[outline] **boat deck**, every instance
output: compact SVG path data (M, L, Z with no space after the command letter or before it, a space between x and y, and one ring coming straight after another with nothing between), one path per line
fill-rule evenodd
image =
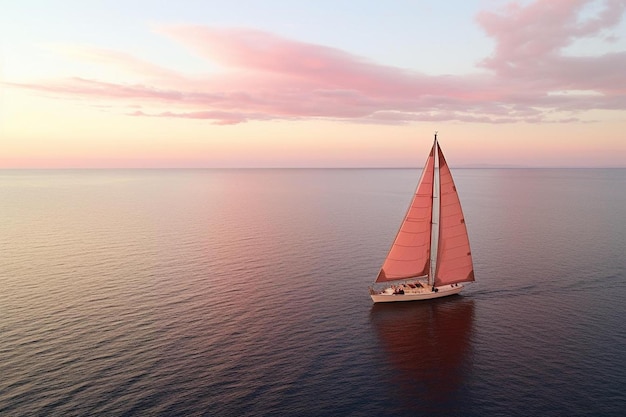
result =
M409 301L413 301L431 299L457 294L463 289L463 284L454 284L438 287L437 286L433 292L433 288L420 283L418 284L408 284L394 285L379 292L371 291L370 293L371 297L374 302L388 302Z

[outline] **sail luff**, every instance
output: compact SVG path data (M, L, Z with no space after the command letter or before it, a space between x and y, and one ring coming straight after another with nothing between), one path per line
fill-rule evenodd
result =
M432 200L434 173L434 159L435 144L433 144L414 195L402 223L375 282L386 282L413 278L428 275L430 268L430 262L432 215Z
M451 173L440 146L438 150L439 174L439 234L437 248L437 257L434 282L436 286L474 281L473 265L468 235L459 198Z

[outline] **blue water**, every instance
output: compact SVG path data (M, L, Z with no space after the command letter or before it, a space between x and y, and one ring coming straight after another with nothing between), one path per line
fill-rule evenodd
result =
M347 170L0 171L0 415L15 416L262 416L433 416L622 416L626 407L626 204L626 169L453 170L469 230L477 280L459 296L427 302L373 305L367 293L394 236L419 177L418 170Z

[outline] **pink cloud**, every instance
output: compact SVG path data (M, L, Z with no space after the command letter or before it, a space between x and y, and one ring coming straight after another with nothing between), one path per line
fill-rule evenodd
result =
M234 124L252 120L322 118L370 123L405 123L413 121L452 120L467 122L496 123L557 121L564 122L575 121L579 113L591 109L626 109L626 77L622 74L626 64L626 51L596 56L566 56L563 50L577 40L586 37L612 38L609 30L620 22L626 8L626 0L608 0L603 3L604 8L595 16L583 18L582 11L589 1L539 0L524 7L512 2L500 13L482 12L475 19L496 44L493 54L479 63L486 73L461 76L434 76L375 63L334 48L290 40L262 31L247 29L220 29L189 25L163 26L159 32L222 68L220 73L197 77L186 76L118 52L100 49L75 48L69 51L75 56L147 75L145 84L124 84L78 77L47 82L10 84L14 86L65 97L118 103L124 109L140 105L142 110L130 114L134 116L203 119L219 124ZM569 90L589 91L594 94L551 94ZM556 120L553 114L564 111L571 114Z
M626 8L626 0L611 0L603 2L604 8L597 16L581 20L581 11L591 1L577 0L540 0L525 7L512 2L502 14L491 12L481 12L476 19L490 37L496 39L496 47L493 55L482 61L481 66L494 71L498 75L512 81L524 81L524 85L539 91L566 89L595 90L610 94L615 91L619 94L623 94L626 81L623 70L626 66L626 51L598 56L582 57L565 56L562 50L579 39L601 35L605 31L619 24Z
M290 78L289 82L303 82L306 87L360 91L371 95L382 96L406 94L408 88L410 93L431 94L447 94L451 91L456 92L461 86L452 80L441 77L430 77L397 68L376 64L334 48L289 40L262 31L246 29L218 29L199 26L179 26L162 27L161 32L177 40L211 61L248 73L254 72L275 74Z

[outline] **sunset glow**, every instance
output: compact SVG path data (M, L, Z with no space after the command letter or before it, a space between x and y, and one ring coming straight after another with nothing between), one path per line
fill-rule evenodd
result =
M626 167L626 43L625 0L585 1L485 1L458 2L360 3L340 8L328 1L303 4L275 1L226 6L219 2L186 1L153 7L152 2L107 2L101 5L88 2L15 2L3 6L0 23L3 41L0 74L0 168L203 167L395 167L420 166L436 129L453 166L485 166Z

